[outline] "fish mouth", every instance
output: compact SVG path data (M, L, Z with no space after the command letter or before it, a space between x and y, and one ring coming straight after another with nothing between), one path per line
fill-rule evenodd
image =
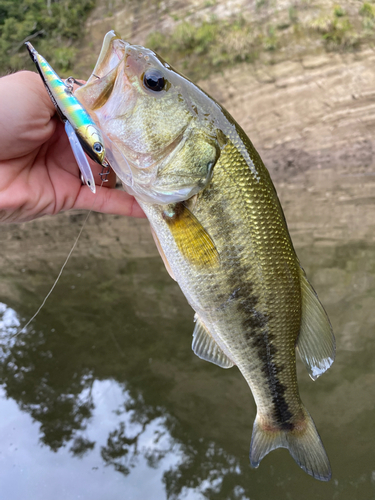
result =
M93 71L87 83L99 78L100 79L104 77L112 70L120 64L125 57L126 49L130 44L124 40L112 30L105 35L100 53Z
M123 39L112 30L105 35L102 46L96 65L87 83L92 83L90 82L96 79L101 79L105 77L114 69L124 62L125 70L125 76L132 75L139 75L144 71L144 67L150 55L154 55L152 50L137 45L133 45Z

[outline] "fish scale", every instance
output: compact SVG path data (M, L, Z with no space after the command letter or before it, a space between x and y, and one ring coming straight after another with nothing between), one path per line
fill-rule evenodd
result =
M243 158L233 144L228 144L215 167L211 184L199 195L192 212L211 236L220 256L220 269L198 269L181 259L179 249L174 245L167 226L162 217L162 207L142 205L150 221L158 230L159 239L174 273L183 276L178 282L192 306L205 320L205 324L210 325L232 354L232 358L250 385L260 414L270 427L289 423L289 413L285 423L286 412L290 412L294 421L301 419L301 402L298 394L295 363L295 343L300 329L301 305L299 277L295 255L274 189L266 184L270 178L264 168L258 171L261 178L259 182L255 179ZM245 299L231 299L234 289L244 287L252 290ZM266 352L270 337L274 337L271 343L274 354L267 353L267 359L262 359L259 353ZM288 409L281 414L274 406L285 400ZM260 314L267 318L266 325L259 328L257 318ZM227 246L227 240L236 241L236 246ZM253 349L254 339L258 341L259 349ZM243 184L246 189L238 190L238 184ZM245 328L248 321L253 323L250 328ZM160 230L160 223L165 226L164 231ZM273 373L274 366L279 373ZM277 337L271 332L278 332Z
M232 353L235 362L252 388L258 409L271 426L283 423L274 420L278 413L270 402L267 393L275 400L284 399L284 393L277 395L277 386L284 383L288 389L286 398L295 418L300 417L300 399L297 391L294 349L300 326L300 291L298 270L294 251L288 235L275 191L266 184L269 180L268 173L258 164L259 182L255 179L243 158L233 144L227 144L215 168L211 185L200 195L193 211L207 231L212 236L221 257L222 271L220 277L215 271L213 279L220 280L221 295L231 296L236 288L252 289L248 296L229 301L229 311L225 311L220 323L216 316L214 307L210 312L211 322ZM227 253L221 254L220 247L225 248L227 239L238 242L243 250L239 253L236 247ZM271 343L274 353L265 350L270 338L276 330L279 334ZM252 345L256 337L260 337L258 350L253 350ZM266 325L257 325L257 317L261 313ZM267 352L267 358L259 362L261 350ZM215 301L209 291L209 304ZM249 143L250 157L255 155ZM282 372L274 374L273 367ZM284 356L286 352L290 352L289 359ZM228 333L228 322L232 327ZM243 189L239 190L237 185L242 185ZM246 308L246 300L251 303ZM215 194L210 196L211 188ZM275 253L278 260L273 259ZM259 256L267 257L259 260Z

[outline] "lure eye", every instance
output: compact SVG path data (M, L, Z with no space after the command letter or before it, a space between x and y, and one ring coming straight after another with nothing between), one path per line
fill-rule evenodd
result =
M165 84L165 80L162 73L158 70L154 69L150 69L145 72L143 79L144 85L149 89L153 91L158 92L164 89Z
M93 148L94 151L99 154L103 152L103 148L102 144L99 143L99 142L95 142L97 143L94 143Z

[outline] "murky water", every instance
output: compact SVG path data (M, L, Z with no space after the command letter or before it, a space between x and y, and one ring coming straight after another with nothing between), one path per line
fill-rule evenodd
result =
M120 243L101 228L103 243L100 256L85 256L78 250L45 307L26 333L11 338L19 324L30 317L39 305L58 269L28 264L7 279L7 287L0 294L1 343L0 378L2 385L0 404L0 474L1 498L12 500L132 499L251 500L315 499L366 500L375 497L375 178L372 174L313 170L278 187L298 254L330 317L337 339L337 360L331 369L315 383L310 380L302 365L298 365L300 393L314 419L332 463L333 479L328 483L321 483L311 478L298 468L286 450L277 450L268 455L257 470L250 470L248 456L252 427L256 411L250 391L237 369L224 370L196 358L190 349L194 315L175 283L170 279L158 257L113 256L110 250Z

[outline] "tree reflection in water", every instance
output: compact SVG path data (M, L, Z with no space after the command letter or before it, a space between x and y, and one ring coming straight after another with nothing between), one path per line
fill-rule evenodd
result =
M12 305L17 311L4 304L0 310L2 351L0 367L0 378L7 396L11 398L40 425L40 441L54 452L67 444L72 455L81 458L96 447L95 436L87 436L86 429L95 412L97 404L93 397L93 386L96 381L113 380L122 387L123 401L117 410L119 424L109 433L106 444L99 449L103 462L125 476L129 475L142 457L150 468L164 467L163 480L168 498L177 499L187 489L194 489L207 498L245 498L246 488L241 486L241 467L248 467L247 460L240 466L237 459L225 451L216 443L194 434L194 428L186 428L186 423L177 417L181 390L177 391L176 402L173 394L184 371L182 367L193 360L190 349L192 312L167 276L154 273L155 264L160 269L159 261L132 265L130 276L107 269L106 282L102 280L99 286L91 288L90 283L73 295L60 286L60 291L51 297L47 307L42 311L28 330L13 338L19 326L19 317L29 317L37 299L31 300L26 293L21 301ZM198 407L193 403L187 421L208 412L203 399L199 399ZM179 315L174 314L161 326L161 319L165 315L164 304L169 302L178 307ZM102 303L100 314L87 305ZM130 284L136 277L138 287L134 289ZM147 279L151 273L154 277L152 286ZM115 314L121 300L121 314Z
M85 367L78 376L73 365L55 357L53 347L48 344L52 336L46 337L42 331L33 330L20 334L15 339L11 337L18 330L13 326L8 326L2 336L3 348L2 359L0 367L1 380L6 390L7 396L13 398L19 405L20 409L29 413L33 419L40 423L41 441L55 451L72 439L77 431L85 429L85 423L90 416L94 407L91 395L91 389L94 379L93 373ZM72 451L82 457L84 447L91 448L82 442L73 444ZM9 311L2 305L2 316L10 316ZM13 312L14 325L18 326L19 322Z
M227 453L215 443L204 438L188 439L177 419L165 413L162 408L154 410L148 407L142 399L129 400L123 405L132 426L121 421L117 429L110 433L106 446L102 447L101 454L103 460L125 475L129 474L132 467L136 467L138 456L145 458L149 467L155 468L160 466L162 461L169 453L178 457L177 463L164 471L163 478L168 499L178 499L184 490L191 489L201 493L204 497L217 500L225 498L233 500L247 500L245 485L241 485L245 476L238 460ZM134 428L134 424L138 429L138 433ZM185 434L185 440L180 438ZM144 412L140 411L143 406Z

